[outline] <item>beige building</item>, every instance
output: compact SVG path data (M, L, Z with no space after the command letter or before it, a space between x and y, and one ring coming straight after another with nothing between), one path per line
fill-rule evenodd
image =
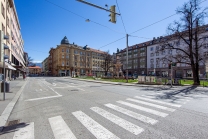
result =
M104 73L104 69L103 71L102 65L105 59L104 58L105 52L98 50L90 48L87 46L82 47L75 44L70 44L67 38L68 37L64 37L61 42L62 43L55 48L50 49L48 58L47 62L48 72L47 74L53 76L83 76L81 75L94 76L103 75Z
M0 0L0 5L1 3L0 9L1 7L0 24L1 22L0 29L1 38L0 41L1 45L0 54L0 73L3 73L3 70L4 54L8 56L8 58L5 63L6 67L6 77L11 77L11 74L16 74L17 78L22 70L23 72L25 67L24 50L23 51L24 47L23 48L24 43L21 35L20 28L21 30L20 25L17 14L14 2L14 0ZM8 46L9 48L10 49L5 49L5 53L4 50L4 44ZM8 38L7 40L3 38L5 34Z
M105 52L98 50L90 48L90 50L92 53L92 75L95 76L99 76L104 75L104 69L102 67L105 60L105 56L106 52Z
M60 45L56 45L58 46L55 48L51 48L51 50L49 52L48 63L49 71L49 75L56 76L74 76L87 75L91 75L92 73L92 53L88 47L87 46L83 47L77 45L73 43L74 44L70 44L66 36L62 40Z

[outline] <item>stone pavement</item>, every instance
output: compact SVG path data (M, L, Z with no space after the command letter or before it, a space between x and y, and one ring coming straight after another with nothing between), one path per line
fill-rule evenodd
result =
M9 81L10 87L10 88L9 92L5 92L5 100L3 100L3 92L0 93L0 115L1 113L0 118L0 133L3 128L3 127L7 121L8 117L9 117L10 113L15 105L21 93L20 89L21 90L22 90L24 85L26 84L27 80L24 80L20 77L15 80Z

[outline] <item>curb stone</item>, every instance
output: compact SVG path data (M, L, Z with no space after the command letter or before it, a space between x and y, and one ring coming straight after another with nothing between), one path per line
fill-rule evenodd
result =
M24 88L28 81L27 79L26 81L20 89L16 94L12 100L7 106L3 112L0 117L0 133L2 131L11 113L13 109L21 94Z

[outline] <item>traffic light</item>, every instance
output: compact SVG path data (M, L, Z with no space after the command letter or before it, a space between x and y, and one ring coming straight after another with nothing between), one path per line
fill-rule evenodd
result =
M176 66L176 63L174 62L173 61L172 66Z
M169 69L171 69L171 64L168 65Z
M113 7L112 5L110 9L111 13L109 16L112 18L109 20L109 21L113 23L116 23L116 12L115 8L116 6L114 4Z

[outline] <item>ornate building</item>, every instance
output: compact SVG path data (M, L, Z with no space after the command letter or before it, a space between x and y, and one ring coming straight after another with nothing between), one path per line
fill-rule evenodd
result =
M88 47L87 46L83 47L77 45L73 43L74 44L70 44L66 36L62 39L60 46L58 44L56 48L51 48L51 50L49 52L48 63L49 75L56 76L72 76L87 75L91 75L92 73L92 53Z

